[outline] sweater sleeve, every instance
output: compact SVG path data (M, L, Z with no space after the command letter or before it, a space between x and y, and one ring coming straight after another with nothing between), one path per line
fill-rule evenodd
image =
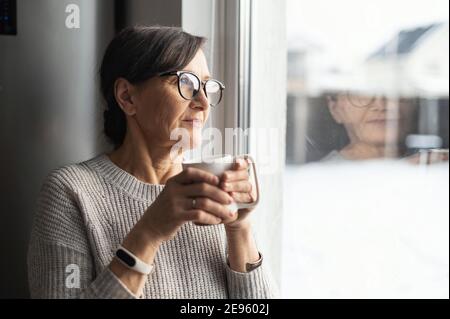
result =
M49 175L44 183L40 193L29 245L28 256L28 276L31 298L136 298L107 267L96 274L96 272L88 241L86 227L77 204L76 195L67 185L57 169Z
M265 260L263 260L262 264L257 268L249 272L243 273L235 271L226 263L226 272L228 295L230 299L268 299L279 298L279 292L274 280L269 271ZM226 236L224 232L224 241L226 244Z
M278 295L275 284L267 271L266 271L264 263L261 266L254 270L247 273L242 273L234 271L227 264L226 270L228 289L230 299L268 299L277 298Z

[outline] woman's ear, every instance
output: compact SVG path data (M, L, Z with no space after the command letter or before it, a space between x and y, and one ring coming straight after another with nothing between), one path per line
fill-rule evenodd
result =
M338 124L342 124L343 122L342 117L340 113L337 96L335 97L327 96L327 100L328 108L333 118Z
M136 106L133 101L133 94L135 94L135 90L133 85L130 82L123 78L119 78L115 81L114 90L115 98L118 104L126 115L132 116L136 114Z

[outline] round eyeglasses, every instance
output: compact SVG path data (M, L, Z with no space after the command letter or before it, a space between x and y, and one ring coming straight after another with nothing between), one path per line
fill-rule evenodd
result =
M358 92L354 92L346 91L346 96L349 101L354 107L361 108L365 108L371 106L375 101L377 97L378 96L366 94Z
M198 94L202 85L205 94L208 99L209 103L211 107L217 106L221 102L223 94L225 87L222 83L216 80L212 79L205 81L201 81L197 75L191 72L187 71L173 71L159 74L159 76L178 76L178 89L180 94L184 99L189 100L193 100Z

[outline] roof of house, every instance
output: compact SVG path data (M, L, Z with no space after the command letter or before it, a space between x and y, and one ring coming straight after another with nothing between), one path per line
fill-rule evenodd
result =
M415 48L417 44L431 29L439 27L443 23L436 23L429 25L407 30L403 30L398 33L395 37L385 44L380 48L370 55L368 59L383 58L395 54L401 55L405 55L411 53Z

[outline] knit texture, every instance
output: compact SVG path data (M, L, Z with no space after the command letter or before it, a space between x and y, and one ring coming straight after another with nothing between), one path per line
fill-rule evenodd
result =
M52 171L44 182L39 199L28 251L28 270L30 291L33 298L136 298L107 267L113 258L115 251L132 228L164 188L164 185L153 185L142 182L118 167L104 154L85 162L66 166ZM155 270L147 279L141 298L235 298L242 299L274 297L274 291L264 265L248 273L235 272L226 265L226 233L223 225L200 227L190 222L182 226L174 239L162 243L155 258Z

